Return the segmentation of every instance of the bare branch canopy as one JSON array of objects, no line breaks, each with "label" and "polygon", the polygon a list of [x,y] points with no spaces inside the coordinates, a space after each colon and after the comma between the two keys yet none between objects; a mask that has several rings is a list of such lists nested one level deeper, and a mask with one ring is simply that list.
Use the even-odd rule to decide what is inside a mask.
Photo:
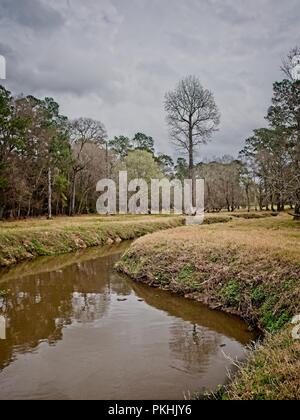
[{"label": "bare branch canopy", "polygon": [[208,141],[216,130],[220,122],[220,114],[212,93],[208,90],[203,88],[198,78],[194,76],[188,76],[179,83],[174,91],[168,92],[165,97],[165,109],[167,113],[167,120],[170,130],[171,138],[179,147],[184,149],[189,153],[191,145],[195,147]]},{"label": "bare branch canopy", "polygon": [[[201,144],[204,144],[210,140],[213,134],[217,129],[220,123],[220,114],[213,95],[210,91],[204,88],[197,77],[193,76],[188,76],[179,82],[175,90],[167,93],[165,97],[165,110],[167,113],[167,122],[169,127],[171,139],[175,145],[189,155],[189,176],[195,181],[194,166],[194,159],[195,153]],[[193,197],[195,194],[195,182],[193,183]]]}]

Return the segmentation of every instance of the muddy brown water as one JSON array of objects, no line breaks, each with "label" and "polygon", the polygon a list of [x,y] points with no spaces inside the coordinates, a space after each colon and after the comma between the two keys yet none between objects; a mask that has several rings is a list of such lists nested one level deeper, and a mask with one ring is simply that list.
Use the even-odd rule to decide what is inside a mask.
[{"label": "muddy brown water", "polygon": [[0,399],[181,399],[205,388],[212,389],[226,381],[228,369],[233,367],[233,360],[245,358],[247,346],[255,337],[240,319],[210,310],[204,306],[177,296],[136,283],[124,276],[117,274],[112,267],[129,244],[125,244],[101,249],[95,249],[73,255],[41,259],[20,265],[12,269],[0,271],[0,291],[6,291],[0,294],[0,315],[6,324],[6,339],[0,339]]}]

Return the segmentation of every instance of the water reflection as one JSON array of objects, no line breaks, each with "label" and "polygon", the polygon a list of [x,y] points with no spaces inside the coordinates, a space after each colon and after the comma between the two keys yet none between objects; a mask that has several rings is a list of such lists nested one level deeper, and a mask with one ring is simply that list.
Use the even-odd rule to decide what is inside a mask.
[{"label": "water reflection", "polygon": [[170,348],[174,356],[174,360],[176,361],[176,368],[181,370],[187,373],[191,371],[201,373],[206,369],[209,360],[212,355],[219,351],[219,348],[221,344],[221,337],[200,327],[184,324],[180,325],[174,325],[172,329],[172,339],[170,343]]},{"label": "water reflection", "polygon": [[1,282],[1,288],[8,291],[0,299],[0,314],[6,318],[6,340],[0,342],[0,370],[13,359],[14,354],[33,350],[43,340],[53,345],[58,340],[62,340],[62,328],[75,322],[85,323],[94,321],[104,316],[109,305],[111,293],[117,288],[117,293],[130,294],[130,290],[125,283],[115,284],[111,282],[113,274],[112,268],[116,260],[115,254],[86,262],[79,262],[66,267],[62,270],[42,273],[25,277],[12,279],[8,282]]},{"label": "water reflection", "polygon": [[3,272],[0,276],[0,289],[7,292],[0,297],[0,315],[6,319],[6,340],[0,340],[0,398],[84,398],[88,399],[181,398],[183,390],[198,390],[203,386],[213,386],[224,380],[229,363],[224,357],[221,349],[224,344],[231,357],[243,357],[243,348],[253,337],[240,320],[212,311],[194,302],[190,302],[165,292],[148,288],[114,272],[113,267],[125,245],[104,250],[94,250],[79,254],[57,258],[44,259]]}]

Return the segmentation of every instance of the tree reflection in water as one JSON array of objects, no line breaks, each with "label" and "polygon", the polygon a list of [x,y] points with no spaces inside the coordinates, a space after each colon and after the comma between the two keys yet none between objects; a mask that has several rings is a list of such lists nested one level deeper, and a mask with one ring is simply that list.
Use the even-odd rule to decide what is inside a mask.
[{"label": "tree reflection in water", "polygon": [[171,329],[172,338],[170,342],[170,349],[173,355],[173,367],[186,372],[187,373],[191,371],[201,373],[205,370],[212,355],[216,354],[220,347],[221,341],[221,336],[218,335],[204,327],[186,324],[174,324]]},{"label": "tree reflection in water", "polygon": [[0,298],[0,314],[6,318],[7,335],[6,340],[0,341],[0,369],[9,364],[18,353],[32,352],[40,342],[45,341],[52,345],[62,338],[63,328],[76,322],[84,323],[96,321],[103,317],[107,310],[112,290],[117,290],[118,293],[131,293],[126,285],[117,283],[111,284],[112,268],[118,256],[112,255],[107,257],[85,262],[80,262],[67,267],[62,271],[56,271],[25,277],[13,279],[6,283],[1,283],[1,288],[8,292]]}]

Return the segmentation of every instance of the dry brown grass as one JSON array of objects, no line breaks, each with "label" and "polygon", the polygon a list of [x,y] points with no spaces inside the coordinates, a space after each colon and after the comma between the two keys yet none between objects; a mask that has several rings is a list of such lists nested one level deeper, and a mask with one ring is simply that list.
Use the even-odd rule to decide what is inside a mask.
[{"label": "dry brown grass", "polygon": [[46,217],[40,218],[31,218],[23,220],[0,221],[0,233],[7,233],[16,230],[20,231],[25,230],[39,230],[43,229],[52,230],[71,227],[85,226],[106,223],[116,223],[114,222],[130,223],[134,221],[145,222],[154,222],[158,219],[166,218],[164,219],[172,218],[172,216],[151,216],[129,215],[108,216],[92,215],[84,215],[80,216],[70,217],[63,216],[59,217],[55,217],[49,221]]},{"label": "dry brown grass", "polygon": [[[300,310],[300,225],[284,216],[278,219],[252,220],[241,220],[223,224],[183,227],[167,231],[163,233],[158,232],[140,239],[135,242],[119,264],[119,268],[131,276],[153,285],[163,287],[189,296],[202,301],[212,306],[241,315],[248,321],[255,323],[265,328],[276,329],[276,319],[279,318],[281,324],[295,311]],[[267,305],[266,301],[269,296],[274,296],[274,304]],[[261,296],[260,287],[265,288],[265,296]],[[287,302],[293,291],[293,301]],[[272,308],[274,317],[270,312]]]},{"label": "dry brown grass", "polygon": [[251,220],[235,220],[226,224],[217,224],[198,226],[193,226],[170,230],[162,235],[159,233],[141,239],[136,245],[150,248],[154,245],[164,243],[167,247],[172,245],[175,240],[178,245],[186,244],[189,248],[216,247],[227,248],[233,246],[257,252],[259,250],[268,254],[288,259],[300,260],[300,223],[293,222],[289,216],[284,215],[275,219]]},{"label": "dry brown grass", "polygon": [[41,219],[16,222],[2,222],[0,226],[0,266],[7,266],[27,259],[31,259],[38,256],[47,256],[63,254],[90,247],[101,246],[115,242],[119,242],[123,240],[135,239],[143,235],[162,229],[172,228],[182,225],[183,219],[179,217],[168,217],[130,216],[110,217],[89,216],[85,217],[65,218],[59,218],[52,220]]}]

